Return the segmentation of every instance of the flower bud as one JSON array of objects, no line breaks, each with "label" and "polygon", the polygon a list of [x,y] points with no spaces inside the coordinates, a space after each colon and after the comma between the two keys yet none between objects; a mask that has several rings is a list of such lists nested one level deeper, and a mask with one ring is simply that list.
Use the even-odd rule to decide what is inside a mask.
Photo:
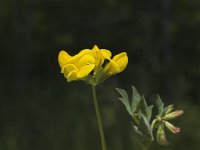
[{"label": "flower bud", "polygon": [[174,108],[174,105],[168,105],[163,111],[163,116],[164,116],[172,112]]},{"label": "flower bud", "polygon": [[168,129],[175,134],[179,133],[180,132],[180,128],[176,127],[172,124],[167,121],[163,121],[166,128]]},{"label": "flower bud", "polygon": [[158,126],[157,135],[157,142],[161,145],[165,145],[165,146],[169,145],[169,143],[167,139],[166,138],[165,132],[164,129],[164,125],[162,123]]},{"label": "flower bud", "polygon": [[177,110],[175,111],[165,115],[162,119],[165,120],[170,120],[178,117],[184,113],[184,111],[182,110]]}]

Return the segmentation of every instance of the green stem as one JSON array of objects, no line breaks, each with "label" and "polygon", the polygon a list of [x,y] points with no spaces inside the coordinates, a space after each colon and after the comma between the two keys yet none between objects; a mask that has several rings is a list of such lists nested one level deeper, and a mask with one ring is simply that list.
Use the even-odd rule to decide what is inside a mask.
[{"label": "green stem", "polygon": [[152,141],[149,142],[142,145],[142,150],[149,150],[150,147],[152,143]]},{"label": "green stem", "polygon": [[144,147],[143,146],[142,150],[148,150],[148,148]]},{"label": "green stem", "polygon": [[143,150],[149,150],[144,147],[142,149]]},{"label": "green stem", "polygon": [[152,121],[151,127],[152,129],[153,130],[155,123],[159,120],[155,119]]},{"label": "green stem", "polygon": [[96,113],[98,124],[100,135],[102,147],[102,150],[106,150],[106,145],[105,141],[104,132],[103,128],[102,121],[100,113],[98,104],[97,99],[95,85],[92,85],[92,89],[94,104]]}]

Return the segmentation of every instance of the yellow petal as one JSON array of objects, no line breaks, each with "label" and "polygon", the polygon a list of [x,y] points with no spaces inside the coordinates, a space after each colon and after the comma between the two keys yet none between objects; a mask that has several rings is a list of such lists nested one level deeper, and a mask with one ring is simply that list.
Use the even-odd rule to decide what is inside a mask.
[{"label": "yellow petal", "polygon": [[100,51],[104,58],[109,60],[111,56],[112,55],[110,51],[105,49],[101,49]]},{"label": "yellow petal", "polygon": [[101,60],[101,58],[99,54],[99,51],[93,51],[93,56],[95,59],[95,63],[96,67],[99,67]]},{"label": "yellow petal", "polygon": [[68,82],[76,80],[78,80],[77,75],[78,72],[77,71],[73,71],[69,73],[68,72],[67,76],[64,77],[66,77]]},{"label": "yellow petal", "polygon": [[119,63],[118,65],[115,61],[111,61],[111,68],[113,73],[117,73],[121,70],[120,69]]},{"label": "yellow petal", "polygon": [[73,64],[74,64],[85,54],[77,54],[73,56],[72,56],[70,60],[69,59],[68,63]]},{"label": "yellow petal", "polygon": [[73,64],[69,64],[65,65],[62,69],[66,72],[66,71],[69,72],[76,70],[78,70],[78,68]]},{"label": "yellow petal", "polygon": [[89,75],[90,72],[94,69],[95,65],[94,64],[91,64],[87,65],[81,68],[80,69],[77,75],[78,79],[79,77],[80,79],[85,77]]},{"label": "yellow petal", "polygon": [[68,63],[68,62],[71,57],[68,53],[62,50],[62,51],[59,52],[58,59],[59,64],[61,68]]},{"label": "yellow petal", "polygon": [[97,45],[94,45],[93,49],[91,50],[95,51],[98,51],[99,49]]},{"label": "yellow petal", "polygon": [[119,57],[116,63],[118,64],[120,69],[119,72],[122,72],[126,67],[128,63],[128,58],[126,53],[122,53],[118,55],[122,56],[120,57]]},{"label": "yellow petal", "polygon": [[125,52],[121,52],[123,53],[118,54],[113,57],[113,61],[117,61],[116,62],[123,57],[127,57],[127,53]]},{"label": "yellow petal", "polygon": [[95,62],[94,56],[93,58],[91,55],[85,54],[87,55],[83,55],[80,59],[79,61],[78,59],[77,66],[79,67],[86,66],[84,65],[90,64],[94,64]]},{"label": "yellow petal", "polygon": [[72,64],[67,64],[69,65],[65,65],[62,69],[61,72],[64,73],[65,78],[69,79],[67,78],[69,78],[69,74],[71,74],[71,72],[78,72],[78,68],[76,66]]},{"label": "yellow petal", "polygon": [[112,53],[108,50],[102,49],[98,50],[100,51],[96,51],[95,64],[96,65],[95,68],[95,72],[100,69],[100,68],[103,64],[105,60],[105,59],[110,60],[111,54]]},{"label": "yellow petal", "polygon": [[105,66],[104,71],[105,72],[109,75],[112,75],[118,73],[120,70],[120,68],[118,64],[112,60],[110,60],[110,62]]},{"label": "yellow petal", "polygon": [[91,50],[89,49],[84,49],[80,51],[79,54],[79,55],[83,55],[86,54],[91,53]]},{"label": "yellow petal", "polygon": [[111,63],[109,62],[104,68],[104,72],[108,72],[111,67]]}]

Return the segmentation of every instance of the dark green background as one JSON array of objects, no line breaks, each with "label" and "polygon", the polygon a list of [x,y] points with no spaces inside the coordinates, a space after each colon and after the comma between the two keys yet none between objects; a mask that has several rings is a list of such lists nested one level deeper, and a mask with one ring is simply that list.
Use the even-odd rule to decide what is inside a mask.
[{"label": "dark green background", "polygon": [[64,49],[72,55],[86,48],[91,48],[96,44],[101,48],[110,49],[114,55],[123,51],[128,52],[129,62],[127,69],[122,73],[114,76],[97,87],[98,96],[104,123],[108,150],[135,150],[136,146],[133,137],[131,126],[131,119],[122,104],[117,100],[118,95],[114,88],[119,87],[131,91],[131,85],[136,86],[139,91],[147,97],[149,105],[154,102],[153,96],[158,92],[166,104],[175,103],[176,107],[184,109],[185,113],[181,118],[174,122],[177,126],[181,127],[181,133],[175,136],[169,133],[168,138],[172,144],[168,147],[162,147],[154,144],[151,149],[182,150],[198,150],[200,141],[200,123],[199,119],[200,89],[200,0],[99,0],[0,0],[0,62],[1,66],[0,75],[0,150],[100,150],[100,144],[96,118],[92,100],[91,87],[81,82],[67,83],[60,71],[57,61],[57,56],[60,50]]}]

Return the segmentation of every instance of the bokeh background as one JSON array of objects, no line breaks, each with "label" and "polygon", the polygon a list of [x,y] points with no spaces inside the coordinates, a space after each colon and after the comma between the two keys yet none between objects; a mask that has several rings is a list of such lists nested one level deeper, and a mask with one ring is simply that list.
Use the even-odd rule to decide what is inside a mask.
[{"label": "bokeh background", "polygon": [[166,135],[171,143],[167,148],[154,144],[151,149],[175,150],[179,149],[186,150],[198,150],[200,141],[200,121],[199,117],[200,111],[199,107],[200,101],[200,0],[195,0],[100,0],[0,0],[0,62],[1,66],[0,77],[0,150],[101,150],[99,135],[90,86],[80,82],[67,83],[60,71],[57,61],[57,56],[60,50],[64,49],[73,55],[85,48],[91,48],[96,44],[101,48],[110,49],[114,55],[125,50],[129,57],[129,63],[127,69],[122,73],[112,77],[101,84],[97,87],[98,97],[104,124],[108,150],[132,150],[137,148],[131,126],[131,119],[122,104],[117,100],[119,96],[114,88],[119,87],[130,91],[133,84],[148,100],[149,104],[155,103],[153,97],[158,92],[166,104],[175,104],[177,109],[183,109],[186,113],[174,123],[181,128],[181,133],[175,136],[170,133]]}]

